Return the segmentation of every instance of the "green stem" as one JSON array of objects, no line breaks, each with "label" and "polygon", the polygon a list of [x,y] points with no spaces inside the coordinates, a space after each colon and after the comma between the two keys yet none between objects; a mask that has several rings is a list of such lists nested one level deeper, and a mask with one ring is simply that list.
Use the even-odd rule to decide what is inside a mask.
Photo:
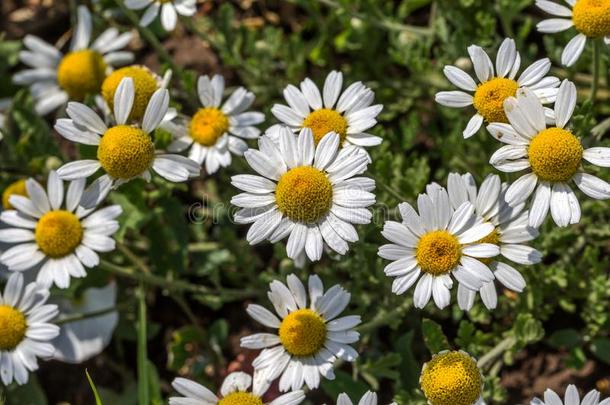
[{"label": "green stem", "polygon": [[378,315],[370,321],[355,328],[361,333],[369,331],[385,325],[390,321],[394,320],[404,314],[410,307],[409,302],[405,301],[404,303],[393,309],[389,311],[383,312],[378,313]]},{"label": "green stem", "polygon": [[504,354],[504,352],[513,347],[517,343],[514,337],[510,336],[501,341],[493,348],[478,360],[477,364],[479,368],[483,369],[489,364],[493,363],[496,358]]},{"label": "green stem", "polygon": [[138,386],[138,396],[140,405],[145,405],[149,404],[148,372],[147,343],[147,319],[145,295],[146,295],[144,283],[141,281],[136,291],[136,293],[138,300],[138,318],[137,341]]},{"label": "green stem", "polygon": [[64,318],[55,321],[55,324],[60,325],[97,317],[101,316],[117,311],[117,307],[111,307],[103,309],[86,313],[80,313]]},{"label": "green stem", "polygon": [[601,55],[601,39],[595,39],[593,42],[593,65],[592,70],[593,78],[591,86],[590,102],[595,103],[599,86],[600,71]]}]

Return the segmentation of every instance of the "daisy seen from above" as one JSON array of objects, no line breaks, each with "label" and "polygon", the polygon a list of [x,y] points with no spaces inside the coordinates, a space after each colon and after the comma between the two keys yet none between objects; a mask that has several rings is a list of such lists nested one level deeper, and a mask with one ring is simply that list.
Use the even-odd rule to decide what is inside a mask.
[{"label": "daisy seen from above", "polygon": [[351,315],[338,318],[350,302],[351,295],[338,284],[325,291],[321,279],[315,275],[309,276],[308,293],[303,284],[294,274],[287,276],[287,285],[276,280],[271,283],[268,295],[278,316],[260,305],[250,304],[247,309],[248,315],[268,328],[278,329],[277,333],[260,333],[241,338],[241,346],[250,349],[263,349],[251,365],[270,382],[280,377],[279,388],[282,392],[300,389],[305,383],[309,389],[318,388],[321,376],[330,380],[334,379],[333,365],[339,358],[352,363],[359,355],[351,345],[359,340],[359,333],[353,329],[361,322],[360,315]]},{"label": "daisy seen from above", "polygon": [[577,197],[569,185],[572,181],[583,193],[592,198],[601,200],[610,198],[610,184],[599,178],[583,171],[582,166],[583,161],[602,167],[610,167],[610,148],[602,147],[593,147],[584,149],[580,139],[567,127],[574,111],[577,99],[576,88],[572,82],[565,80],[560,87],[554,109],[556,117],[556,126],[547,128],[542,105],[536,97],[527,89],[520,90],[516,98],[511,97],[505,101],[505,109],[509,119],[509,124],[493,123],[488,126],[488,131],[498,140],[507,144],[494,153],[489,162],[497,169],[504,172],[517,172],[525,170],[530,171],[511,184],[506,193],[506,201],[513,207],[523,203],[534,193],[529,219],[530,226],[537,228],[543,223],[550,209],[552,218],[557,225],[562,227],[580,222],[581,212]]},{"label": "daisy seen from above", "polygon": [[[526,244],[538,236],[538,231],[528,224],[529,212],[525,209],[525,202],[515,207],[509,206],[504,199],[508,185],[501,182],[499,176],[495,175],[487,176],[478,190],[473,177],[469,173],[462,175],[451,173],[448,179],[448,193],[452,207],[456,209],[467,200],[475,206],[475,213],[483,222],[492,224],[495,228],[490,234],[477,243],[489,243],[499,246],[501,255],[491,259],[481,259],[492,271],[496,280],[511,291],[522,292],[526,285],[526,281],[517,269],[504,262],[503,258],[522,265],[532,265],[541,261],[542,257],[540,252]],[[479,293],[484,304],[488,309],[496,309],[498,298],[494,281],[484,283]],[[461,309],[468,310],[472,308],[477,292],[461,286],[461,283],[458,287],[458,304]]]},{"label": "daisy seen from above", "polygon": [[217,405],[296,405],[301,403],[305,398],[304,392],[300,390],[293,391],[282,395],[269,402],[263,400],[263,396],[267,391],[270,384],[259,374],[255,373],[254,378],[243,372],[233,372],[228,375],[223,382],[220,391],[219,397],[210,390],[195,382],[184,378],[175,378],[171,385],[183,397],[169,397],[169,405],[192,405],[196,404]]},{"label": "daisy seen from above", "polygon": [[58,315],[58,309],[56,305],[46,303],[49,296],[48,290],[36,283],[25,284],[22,273],[12,273],[9,278],[4,289],[4,294],[0,294],[0,378],[5,386],[10,385],[13,381],[20,385],[26,384],[29,379],[29,373],[38,370],[38,358],[47,359],[51,358],[55,350],[51,342],[59,333],[59,327],[49,322]]},{"label": "daisy seen from above", "polygon": [[564,0],[566,5],[551,0],[536,0],[536,6],[554,17],[542,21],[537,24],[538,31],[544,33],[556,33],[568,30],[573,26],[579,33],[571,39],[562,52],[561,63],[569,67],[575,64],[580,57],[585,47],[587,39],[598,40],[603,40],[606,44],[610,44],[610,0]]},{"label": "daisy seen from above", "polygon": [[341,146],[352,145],[363,147],[377,146],[382,142],[382,138],[366,132],[377,124],[376,118],[383,108],[382,104],[372,105],[375,95],[373,91],[361,82],[356,82],[348,86],[342,93],[343,81],[343,73],[335,71],[328,74],[323,87],[322,94],[312,79],[306,78],[300,85],[300,89],[291,84],[284,89],[283,94],[288,105],[275,104],[271,110],[274,116],[283,123],[297,132],[303,128],[309,128],[313,134],[316,146],[327,133],[333,132],[339,135]]},{"label": "daisy seen from above", "polygon": [[92,35],[92,23],[91,14],[85,6],[78,6],[78,23],[74,30],[69,52],[65,55],[58,49],[39,38],[31,35],[26,36],[23,41],[26,50],[21,51],[19,55],[21,62],[31,67],[18,73],[13,78],[16,84],[29,86],[35,102],[35,110],[42,115],[47,114],[66,104],[70,100],[82,101],[87,95],[94,95],[100,92],[102,83],[113,66],[119,66],[129,63],[135,58],[131,52],[122,51],[132,39],[132,32],[121,33],[114,27],[107,29],[91,43]]},{"label": "daisy seen from above", "polygon": [[508,97],[515,96],[518,89],[525,87],[530,88],[544,104],[552,103],[555,99],[560,81],[557,77],[547,76],[551,66],[551,61],[547,58],[536,61],[528,67],[517,77],[521,66],[521,58],[513,39],[507,38],[502,43],[497,53],[495,68],[488,54],[479,46],[471,45],[468,50],[474,69],[478,83],[468,74],[458,67],[449,65],[444,67],[444,73],[448,80],[461,90],[455,91],[442,91],[436,94],[435,99],[437,103],[450,108],[464,108],[472,105],[476,111],[475,115],[471,118],[463,132],[464,138],[469,138],[479,131],[484,122],[508,122],[504,111],[503,103]]},{"label": "daisy seen from above", "polygon": [[107,207],[96,211],[79,206],[86,180],[82,179],[71,182],[66,191],[56,172],[49,172],[46,191],[39,183],[32,179],[26,180],[27,197],[16,195],[10,196],[10,203],[16,209],[2,212],[0,220],[12,227],[0,230],[0,241],[14,245],[0,254],[0,260],[10,271],[21,272],[40,266],[37,276],[37,281],[46,288],[54,284],[60,288],[69,288],[71,277],[80,278],[87,276],[85,267],[89,268],[97,266],[100,260],[97,252],[106,252],[114,250],[115,242],[111,236],[120,228],[116,219],[122,212],[121,206],[116,205]]},{"label": "daisy seen from above", "polygon": [[165,179],[172,182],[183,182],[200,174],[200,166],[191,159],[180,155],[164,153],[156,150],[151,134],[158,128],[168,109],[169,101],[169,92],[163,88],[156,90],[150,98],[141,123],[131,125],[127,123],[135,98],[133,78],[125,77],[120,83],[115,93],[114,104],[114,121],[116,125],[108,127],[92,109],[83,104],[74,102],[69,103],[67,113],[70,118],[57,120],[55,128],[65,138],[78,143],[97,146],[97,159],[79,160],[65,164],[57,170],[59,175],[64,180],[85,179],[95,173],[101,168],[104,174],[96,179],[88,189],[83,198],[82,206],[89,207],[103,200],[112,187],[117,187],[135,178],[151,179],[151,169]]},{"label": "daisy seen from above", "polygon": [[483,388],[483,378],[474,358],[464,351],[444,351],[434,355],[430,361],[424,364],[420,377],[420,386],[430,405],[480,405],[484,404],[482,396]]},{"label": "daisy seen from above", "polygon": [[240,156],[249,148],[244,140],[259,138],[260,130],[254,126],[262,123],[265,117],[261,112],[247,111],[251,106],[255,98],[254,94],[241,87],[235,90],[223,104],[222,100],[225,87],[224,77],[215,74],[211,79],[207,75],[199,77],[197,89],[200,102],[203,106],[190,118],[180,117],[174,122],[162,124],[164,128],[173,134],[177,138],[167,147],[170,152],[181,152],[190,148],[189,157],[200,164],[205,164],[206,173],[211,174],[215,172],[221,167],[228,167],[231,163],[233,154]]},{"label": "daisy seen from above", "polygon": [[141,18],[140,23],[141,26],[149,26],[160,14],[160,20],[163,27],[166,31],[172,31],[175,29],[179,15],[189,17],[193,16],[197,12],[196,0],[125,0],[125,6],[130,9],[137,10],[146,9]]},{"label": "daisy seen from above", "polygon": [[375,186],[374,180],[357,176],[367,169],[369,156],[359,148],[351,146],[340,148],[340,137],[334,133],[328,133],[316,146],[312,132],[309,128],[302,129],[297,138],[288,128],[282,128],[277,144],[267,136],[259,137],[259,150],[250,149],[244,153],[245,159],[259,175],[238,175],[232,177],[232,184],[244,192],[233,197],[231,203],[241,208],[235,215],[235,222],[243,224],[252,223],[247,235],[248,243],[255,244],[268,240],[275,243],[287,237],[287,255],[299,265],[303,264],[306,257],[313,261],[320,260],[325,245],[343,256],[349,249],[348,242],[356,242],[359,236],[353,224],[368,224],[373,214],[366,208],[375,203],[375,195],[371,193]]},{"label": "daisy seen from above", "polygon": [[600,393],[596,390],[592,390],[585,395],[581,401],[579,392],[575,385],[569,385],[565,393],[565,396],[563,402],[560,396],[551,389],[547,389],[544,394],[543,400],[535,397],[530,403],[530,405],[610,405],[610,397],[600,402]]},{"label": "daisy seen from above", "polygon": [[469,201],[465,201],[454,209],[451,204],[447,190],[434,183],[427,187],[427,194],[420,194],[417,200],[419,215],[409,203],[402,203],[398,206],[403,222],[385,221],[382,235],[392,243],[381,246],[378,252],[379,256],[392,262],[385,267],[384,271],[387,276],[395,278],[392,287],[392,292],[398,295],[403,294],[417,282],[414,294],[414,307],[424,308],[432,297],[438,308],[442,309],[449,305],[451,297],[450,291],[453,285],[452,276],[464,287],[473,291],[479,291],[484,284],[493,281],[494,275],[484,261],[499,254],[499,246],[484,240],[494,231],[494,225],[477,220],[474,205]]}]

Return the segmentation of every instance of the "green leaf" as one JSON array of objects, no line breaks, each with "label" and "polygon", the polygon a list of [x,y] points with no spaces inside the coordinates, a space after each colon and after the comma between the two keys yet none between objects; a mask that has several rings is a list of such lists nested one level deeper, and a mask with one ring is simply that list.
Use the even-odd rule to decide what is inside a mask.
[{"label": "green leaf", "polygon": [[514,328],[515,336],[520,344],[523,346],[540,341],[544,336],[544,330],[540,321],[536,319],[530,314],[521,313],[517,317]]},{"label": "green leaf", "polygon": [[610,364],[610,339],[606,338],[599,338],[592,341],[590,348],[592,353],[600,360],[607,364]]},{"label": "green leaf", "polygon": [[422,332],[424,336],[424,341],[431,354],[435,354],[441,351],[446,350],[450,348],[448,341],[442,330],[441,326],[437,323],[429,319],[422,319]]},{"label": "green leaf", "polygon": [[418,381],[421,367],[415,357],[412,350],[413,345],[414,331],[411,330],[399,338],[396,343],[397,348],[401,357],[401,361],[398,366],[398,370],[400,374],[400,379],[401,387],[406,390],[410,390],[419,386]]},{"label": "green leaf", "polygon": [[163,401],[161,393],[160,381],[159,377],[158,372],[154,364],[148,359],[148,381],[150,397],[150,405],[162,405]]},{"label": "green leaf", "polygon": [[7,389],[7,400],[6,405],[47,405],[48,403],[46,396],[35,374],[30,374],[28,383],[21,386],[14,384]]},{"label": "green leaf", "polygon": [[579,344],[581,337],[581,333],[574,329],[569,328],[555,331],[551,335],[548,339],[548,343],[552,346],[556,348],[571,348]]},{"label": "green leaf", "polygon": [[92,390],[94,395],[96,405],[102,405],[102,402],[97,389],[87,369],[85,371],[87,379]]}]

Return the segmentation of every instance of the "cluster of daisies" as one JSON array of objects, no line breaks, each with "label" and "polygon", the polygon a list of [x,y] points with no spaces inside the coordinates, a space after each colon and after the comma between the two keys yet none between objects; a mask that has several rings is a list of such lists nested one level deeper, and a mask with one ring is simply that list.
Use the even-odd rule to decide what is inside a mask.
[{"label": "cluster of daisies", "polygon": [[[73,278],[86,278],[87,270],[100,265],[100,255],[115,250],[121,206],[103,206],[110,192],[137,178],[149,182],[154,174],[169,182],[184,182],[229,166],[234,156],[242,156],[254,173],[234,175],[230,183],[241,191],[232,198],[236,224],[250,224],[246,237],[249,244],[286,241],[286,254],[299,267],[320,260],[325,253],[335,258],[348,253],[351,244],[359,240],[357,226],[371,223],[375,181],[364,174],[372,160],[367,149],[381,144],[381,138],[368,132],[375,126],[383,105],[376,104],[373,90],[359,81],[345,86],[342,73],[333,70],[319,88],[310,78],[284,89],[285,104],[275,104],[270,111],[280,121],[263,132],[256,126],[266,121],[263,113],[250,110],[256,96],[241,86],[227,95],[223,76],[200,76],[196,88],[201,106],[189,115],[170,107],[171,70],[161,76],[146,67],[132,64],[134,55],[125,50],[133,35],[110,27],[94,39],[92,19],[86,7],[80,6],[70,48],[66,54],[37,37],[27,36],[19,59],[29,67],[13,77],[16,84],[28,86],[39,114],[60,113],[53,128],[70,142],[94,147],[95,158],[71,161],[50,172],[44,186],[34,179],[18,180],[3,192],[0,235],[0,262],[8,272],[4,294],[0,296],[0,374],[3,384],[26,383],[39,358],[81,362],[101,352],[110,339],[118,316],[113,310],[96,318],[58,326],[54,323],[76,311],[101,312],[116,300],[116,285],[88,290],[80,304],[50,299],[50,288],[68,289]],[[461,90],[439,92],[437,102],[452,109],[473,106],[476,112],[462,133],[468,139],[485,127],[492,137],[504,144],[490,158],[490,164],[502,173],[525,172],[510,185],[494,173],[478,184],[471,174],[450,173],[444,186],[431,182],[413,205],[405,201],[397,206],[401,220],[386,222],[381,233],[390,242],[379,247],[378,255],[389,262],[383,272],[393,279],[392,292],[399,295],[413,289],[413,306],[423,308],[432,300],[440,310],[450,305],[455,281],[458,307],[468,312],[479,295],[486,308],[494,309],[498,302],[496,284],[520,293],[527,285],[517,266],[539,263],[543,255],[530,245],[549,213],[559,227],[580,222],[581,210],[571,182],[591,199],[610,199],[610,184],[584,170],[583,163],[610,168],[610,148],[584,146],[569,124],[578,100],[574,83],[548,75],[552,62],[544,58],[524,69],[514,41],[506,38],[499,47],[495,64],[480,46],[468,47],[476,79],[454,65],[443,68],[447,79]],[[239,372],[228,375],[218,394],[188,379],[176,378],[172,385],[182,397],[170,397],[170,404],[263,404],[269,387],[276,381],[281,394],[268,404],[296,405],[305,400],[305,389],[318,389],[322,379],[334,379],[334,367],[338,361],[354,362],[358,357],[360,315],[343,315],[350,302],[350,293],[337,284],[326,290],[319,276],[309,275],[306,285],[293,273],[285,281],[270,282],[268,296],[274,311],[255,303],[246,312],[266,329],[241,339],[241,347],[260,351],[253,363],[253,375]],[[483,377],[475,359],[460,350],[436,353],[420,372],[421,391],[432,405],[482,405]],[[610,0],[567,0],[569,7],[544,0],[537,0],[538,7],[558,17],[539,23],[540,32],[556,32],[575,27],[580,33],[566,46],[561,61],[571,66],[581,54],[587,39],[610,42]],[[126,0],[127,8],[144,10],[140,24],[149,25],[158,15],[165,30],[173,30],[179,16],[195,14],[195,0]],[[533,399],[532,404],[561,405],[562,399],[548,390],[543,400]],[[577,389],[571,385],[566,392],[565,405],[581,404]],[[591,391],[581,403],[610,405],[610,399],[599,402],[599,392]],[[368,391],[358,404],[376,405],[377,395]],[[169,132],[173,139],[163,147],[156,134]],[[353,402],[343,393],[336,402],[345,405]]]}]

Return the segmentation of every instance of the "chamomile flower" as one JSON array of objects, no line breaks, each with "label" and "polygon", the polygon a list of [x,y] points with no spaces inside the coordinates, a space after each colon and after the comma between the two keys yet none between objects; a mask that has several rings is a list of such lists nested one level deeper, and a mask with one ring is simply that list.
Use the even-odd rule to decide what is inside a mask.
[{"label": "chamomile flower", "polygon": [[241,346],[250,349],[264,349],[252,363],[256,371],[261,373],[270,382],[281,376],[279,383],[279,391],[298,390],[305,384],[312,390],[320,385],[320,375],[330,380],[334,379],[333,364],[339,358],[352,362],[358,357],[358,353],[349,345],[358,341],[360,335],[353,328],[361,322],[360,316],[354,315],[337,318],[349,304],[351,295],[337,284],[325,292],[320,278],[315,275],[310,276],[308,284],[309,296],[309,306],[306,288],[294,274],[287,276],[287,285],[276,280],[271,283],[268,295],[279,317],[260,305],[252,304],[248,306],[247,311],[250,316],[267,327],[278,330],[277,334],[271,333],[260,333],[241,338]]},{"label": "chamomile flower", "polygon": [[21,179],[15,181],[7,186],[4,190],[2,194],[2,206],[4,210],[12,210],[15,208],[11,205],[10,200],[11,196],[16,195],[28,197],[26,186],[26,179]]},{"label": "chamomile flower", "polygon": [[599,39],[603,38],[606,44],[610,44],[610,0],[565,0],[568,6],[547,0],[536,0],[536,5],[541,9],[555,17],[540,22],[537,26],[538,31],[544,33],[555,33],[565,31],[574,26],[579,33],[565,46],[562,54],[561,63],[566,66],[572,66],[580,57],[585,47],[587,39]]},{"label": "chamomile flower", "polygon": [[[97,316],[62,324],[60,333],[52,342],[56,350],[52,358],[65,362],[79,364],[99,354],[109,345],[120,316],[115,309]],[[107,286],[100,288],[89,288],[84,291],[81,296],[72,300],[65,298],[55,300],[59,308],[58,320],[65,320],[79,314],[90,314],[114,308],[116,304],[117,294],[117,286],[115,282],[110,282]]]},{"label": "chamomile flower", "polygon": [[135,178],[143,178],[150,182],[151,169],[167,180],[173,182],[182,182],[191,177],[199,175],[200,169],[198,164],[189,158],[174,154],[165,154],[156,150],[151,134],[160,124],[168,110],[169,94],[166,89],[159,89],[154,92],[146,108],[141,125],[128,125],[127,121],[134,104],[135,96],[133,79],[126,77],[120,83],[115,93],[114,104],[114,119],[116,125],[108,127],[96,113],[84,104],[73,102],[68,104],[67,113],[70,119],[58,119],[54,128],[65,138],[78,143],[97,146],[97,159],[81,160],[64,164],[58,171],[59,176],[66,180],[85,179],[95,173],[101,168],[105,173],[93,182],[83,199],[82,203],[86,208],[99,202],[105,197],[112,187],[117,187]]},{"label": "chamomile flower", "polygon": [[530,403],[530,405],[610,405],[610,397],[600,402],[600,393],[596,390],[592,390],[584,396],[581,402],[578,390],[574,385],[569,385],[565,393],[565,396],[563,401],[557,393],[550,389],[547,389],[544,394],[544,399],[534,398]]},{"label": "chamomile flower", "polygon": [[[377,394],[368,390],[363,396],[358,403],[358,405],[377,405],[378,400],[377,398]],[[349,397],[346,393],[341,393],[337,399],[336,405],[353,405],[353,403]],[[389,405],[397,405],[393,403]]]},{"label": "chamomile flower", "polygon": [[[493,225],[495,230],[477,243],[489,243],[499,246],[501,257],[522,265],[530,265],[540,262],[542,256],[540,252],[525,243],[538,237],[538,231],[528,224],[529,212],[525,208],[524,202],[515,207],[508,206],[504,198],[508,184],[502,183],[497,175],[490,175],[483,181],[479,191],[473,178],[470,174],[461,175],[452,172],[448,179],[448,192],[451,205],[455,210],[466,201],[472,202],[479,220]],[[522,292],[526,285],[525,279],[515,268],[505,262],[499,256],[492,259],[481,259],[492,271],[496,280],[511,291]],[[485,306],[489,309],[494,309],[497,305],[497,294],[494,281],[484,283],[479,293]],[[461,309],[471,310],[477,292],[466,288],[460,284],[458,288],[458,303]]]},{"label": "chamomile flower", "polygon": [[474,358],[464,351],[443,351],[433,356],[431,360],[423,366],[420,378],[420,386],[430,405],[476,405],[483,404],[482,394],[483,388],[483,378]]},{"label": "chamomile flower", "polygon": [[10,196],[10,203],[16,209],[2,212],[0,220],[13,228],[0,229],[0,242],[10,243],[15,245],[0,255],[0,261],[11,271],[21,272],[41,265],[36,280],[46,288],[54,284],[61,288],[69,287],[71,277],[80,278],[86,276],[85,267],[94,267],[100,262],[97,252],[107,252],[115,249],[115,243],[111,236],[118,230],[119,225],[116,219],[122,212],[121,207],[117,205],[107,207],[96,211],[79,206],[85,183],[84,179],[71,182],[67,188],[64,205],[64,184],[55,171],[48,176],[47,191],[33,179],[26,180],[26,187],[29,198],[17,195]]},{"label": "chamomile flower", "polygon": [[304,392],[300,390],[293,391],[289,393],[282,395],[270,402],[266,402],[262,399],[269,387],[269,382],[256,373],[253,379],[250,375],[243,372],[233,372],[226,377],[220,389],[220,396],[218,396],[208,389],[201,385],[185,378],[176,378],[172,383],[172,387],[184,397],[173,397],[169,398],[169,405],[192,405],[196,404],[217,405],[296,405],[301,403],[305,398]]},{"label": "chamomile flower", "polygon": [[57,316],[58,310],[56,305],[46,304],[49,294],[48,290],[35,283],[25,285],[23,275],[19,273],[12,273],[8,280],[4,290],[4,294],[0,294],[0,378],[6,387],[14,381],[20,385],[27,384],[30,372],[38,370],[38,358],[48,359],[54,354],[54,346],[49,342],[59,334],[59,327],[49,322]]},{"label": "chamomile flower", "polygon": [[271,111],[276,118],[297,132],[303,128],[309,128],[313,134],[316,146],[327,133],[333,132],[339,135],[341,146],[352,145],[367,147],[379,145],[383,140],[379,137],[365,132],[377,124],[376,118],[383,108],[380,104],[372,105],[375,96],[372,90],[360,82],[356,82],[347,87],[342,94],[343,78],[342,72],[332,71],[328,75],[325,81],[322,93],[311,79],[307,78],[300,84],[300,89],[293,85],[286,86],[283,93],[288,106],[278,104],[274,105]]},{"label": "chamomile flower", "polygon": [[552,65],[548,58],[538,60],[526,69],[516,78],[521,66],[521,58],[516,48],[515,41],[507,37],[501,45],[496,56],[495,71],[489,55],[479,46],[471,45],[468,50],[479,83],[475,82],[470,75],[457,67],[449,65],[444,67],[444,73],[448,80],[460,89],[459,91],[443,91],[436,94],[435,99],[438,104],[453,108],[464,108],[472,105],[476,112],[463,131],[464,138],[469,138],[479,131],[484,122],[508,122],[503,107],[504,100],[511,96],[515,96],[518,89],[523,87],[530,88],[543,103],[552,103],[555,99],[560,79],[550,76],[546,76]]},{"label": "chamomile flower", "polygon": [[392,243],[381,246],[378,253],[380,257],[393,261],[383,269],[388,277],[395,277],[392,287],[392,292],[401,295],[417,282],[414,294],[414,305],[418,308],[424,308],[432,297],[440,310],[450,304],[450,290],[453,285],[452,275],[464,287],[474,291],[480,290],[485,283],[491,282],[495,277],[484,260],[500,254],[499,246],[482,240],[490,235],[494,230],[494,225],[476,220],[475,207],[470,201],[465,201],[456,208],[452,207],[446,190],[435,183],[428,186],[427,194],[420,194],[417,201],[419,215],[409,203],[402,203],[398,206],[403,222],[387,221],[381,234]]},{"label": "chamomile flower", "polygon": [[126,0],[125,4],[128,9],[140,10],[146,8],[146,10],[142,16],[140,22],[140,26],[147,26],[154,21],[156,17],[160,14],[161,24],[166,31],[172,31],[175,29],[178,17],[180,15],[187,17],[193,16],[196,12],[196,0]]},{"label": "chamomile flower", "polygon": [[538,228],[546,217],[550,208],[552,218],[559,227],[580,222],[581,212],[578,200],[569,184],[572,180],[582,192],[594,199],[610,199],[610,184],[592,175],[586,173],[580,168],[584,160],[601,167],[610,167],[610,148],[602,147],[595,147],[584,149],[580,140],[567,126],[576,105],[577,95],[574,84],[566,80],[560,86],[555,106],[556,126],[547,128],[545,123],[543,107],[534,94],[528,89],[519,90],[516,98],[511,97],[505,101],[505,108],[510,124],[493,123],[488,126],[488,131],[500,141],[507,144],[493,154],[489,162],[499,170],[506,172],[531,171],[511,184],[506,193],[506,201],[513,207],[525,202],[536,189],[530,210],[529,225]]},{"label": "chamomile flower", "polygon": [[36,103],[35,108],[39,114],[44,115],[66,104],[68,100],[83,100],[85,96],[99,93],[103,81],[112,66],[116,66],[132,62],[134,55],[130,52],[122,51],[131,40],[132,34],[128,32],[120,35],[116,28],[108,28],[91,44],[92,30],[92,24],[90,12],[85,6],[78,6],[78,22],[73,35],[69,53],[63,55],[61,51],[37,37],[28,35],[24,38],[24,45],[28,49],[20,52],[20,60],[31,68],[18,73],[14,77],[14,83],[22,85],[28,85]]},{"label": "chamomile flower", "polygon": [[264,121],[264,116],[261,112],[248,111],[255,98],[254,94],[241,87],[234,91],[221,106],[224,89],[224,78],[218,74],[210,78],[206,75],[198,78],[198,94],[202,107],[191,117],[187,119],[180,118],[175,122],[165,123],[164,128],[176,136],[174,142],[168,146],[168,150],[174,152],[182,152],[190,147],[189,157],[200,164],[205,164],[206,172],[211,174],[217,171],[219,167],[226,167],[230,165],[232,160],[231,153],[240,156],[249,148],[244,139],[255,139],[259,137],[261,131],[254,126]]},{"label": "chamomile flower", "polygon": [[325,242],[333,250],[343,256],[348,250],[348,242],[358,241],[358,234],[353,224],[368,224],[373,216],[367,208],[375,202],[375,196],[371,193],[375,184],[372,179],[355,176],[365,171],[369,161],[368,155],[358,148],[350,146],[339,149],[340,137],[333,132],[324,136],[316,147],[311,129],[303,128],[297,139],[288,128],[282,128],[278,145],[265,135],[259,139],[259,150],[250,149],[243,154],[251,167],[262,176],[238,175],[232,177],[232,184],[245,192],[231,198],[232,204],[242,208],[235,215],[235,222],[245,224],[252,223],[246,238],[250,244],[257,244],[267,239],[274,243],[288,237],[287,255],[298,263],[304,263],[305,255],[312,261],[320,260]]}]

